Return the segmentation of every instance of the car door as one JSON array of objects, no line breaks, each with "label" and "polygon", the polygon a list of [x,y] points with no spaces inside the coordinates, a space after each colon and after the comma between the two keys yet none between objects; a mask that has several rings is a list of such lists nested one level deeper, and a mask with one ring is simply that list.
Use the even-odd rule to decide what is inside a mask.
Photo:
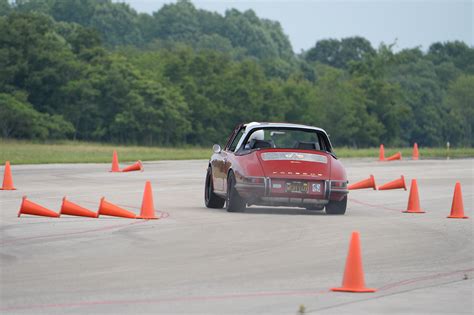
[{"label": "car door", "polygon": [[214,190],[222,193],[226,193],[227,183],[227,172],[231,166],[231,162],[229,159],[229,155],[233,155],[239,140],[243,134],[244,128],[242,124],[236,127],[229,138],[224,148],[221,152],[214,154],[212,163],[213,171],[213,176]]},{"label": "car door", "polygon": [[225,167],[226,155],[225,151],[222,151],[218,153],[214,153],[213,158],[211,163],[212,167],[212,171],[213,181],[214,191],[219,192],[224,192],[225,174]]}]

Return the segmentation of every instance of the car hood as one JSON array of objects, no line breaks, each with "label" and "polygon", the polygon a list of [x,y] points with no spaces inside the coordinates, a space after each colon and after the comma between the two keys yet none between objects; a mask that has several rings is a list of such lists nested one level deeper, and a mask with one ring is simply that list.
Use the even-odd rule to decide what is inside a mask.
[{"label": "car hood", "polygon": [[325,152],[304,150],[276,150],[263,150],[256,152],[263,170],[266,177],[278,178],[313,179],[329,179],[330,175],[331,160],[331,156]]}]

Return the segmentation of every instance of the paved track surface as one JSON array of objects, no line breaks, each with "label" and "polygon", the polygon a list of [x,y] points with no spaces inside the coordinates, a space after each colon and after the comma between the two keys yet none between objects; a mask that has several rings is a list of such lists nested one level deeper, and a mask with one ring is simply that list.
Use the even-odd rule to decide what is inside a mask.
[{"label": "paved track surface", "polygon": [[[473,160],[428,160],[382,163],[367,159],[344,159],[352,183],[374,174],[379,185],[405,174],[408,183],[413,178],[418,178],[421,206],[428,213],[416,215],[400,213],[407,207],[408,191],[398,190],[384,191],[362,190],[351,192],[346,216],[333,216],[291,208],[250,208],[244,213],[233,213],[205,208],[203,204],[203,187],[207,161],[189,161],[145,163],[144,173],[109,173],[105,164],[13,166],[12,170],[17,191],[0,191],[0,258],[1,270],[0,314],[296,314],[302,304],[308,314],[473,314],[474,257],[473,242]],[[103,217],[96,219],[65,216],[57,219],[28,216],[16,217],[23,194],[31,200],[58,212],[64,194],[69,200],[96,211],[101,196],[138,214],[146,179],[152,181],[155,205],[163,219],[148,221]],[[329,288],[341,285],[351,231],[360,231],[366,286],[379,289],[376,293],[355,294],[329,292]],[[462,182],[465,210],[469,220],[448,220],[455,180]]]}]

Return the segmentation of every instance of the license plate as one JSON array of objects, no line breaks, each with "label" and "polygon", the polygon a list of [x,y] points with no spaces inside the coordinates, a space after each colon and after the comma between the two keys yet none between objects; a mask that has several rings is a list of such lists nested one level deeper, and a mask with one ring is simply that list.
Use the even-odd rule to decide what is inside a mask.
[{"label": "license plate", "polygon": [[308,184],[304,182],[290,182],[286,183],[286,191],[292,193],[307,193],[308,191]]}]

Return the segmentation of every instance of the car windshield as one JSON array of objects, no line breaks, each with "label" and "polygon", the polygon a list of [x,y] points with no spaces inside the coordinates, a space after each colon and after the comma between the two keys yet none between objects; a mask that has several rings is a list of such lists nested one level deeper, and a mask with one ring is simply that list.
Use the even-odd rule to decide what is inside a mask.
[{"label": "car windshield", "polygon": [[256,149],[276,148],[285,149],[317,150],[329,151],[329,144],[322,133],[315,130],[308,129],[286,128],[262,128],[258,129],[254,129],[247,137],[243,148],[247,150]]}]

